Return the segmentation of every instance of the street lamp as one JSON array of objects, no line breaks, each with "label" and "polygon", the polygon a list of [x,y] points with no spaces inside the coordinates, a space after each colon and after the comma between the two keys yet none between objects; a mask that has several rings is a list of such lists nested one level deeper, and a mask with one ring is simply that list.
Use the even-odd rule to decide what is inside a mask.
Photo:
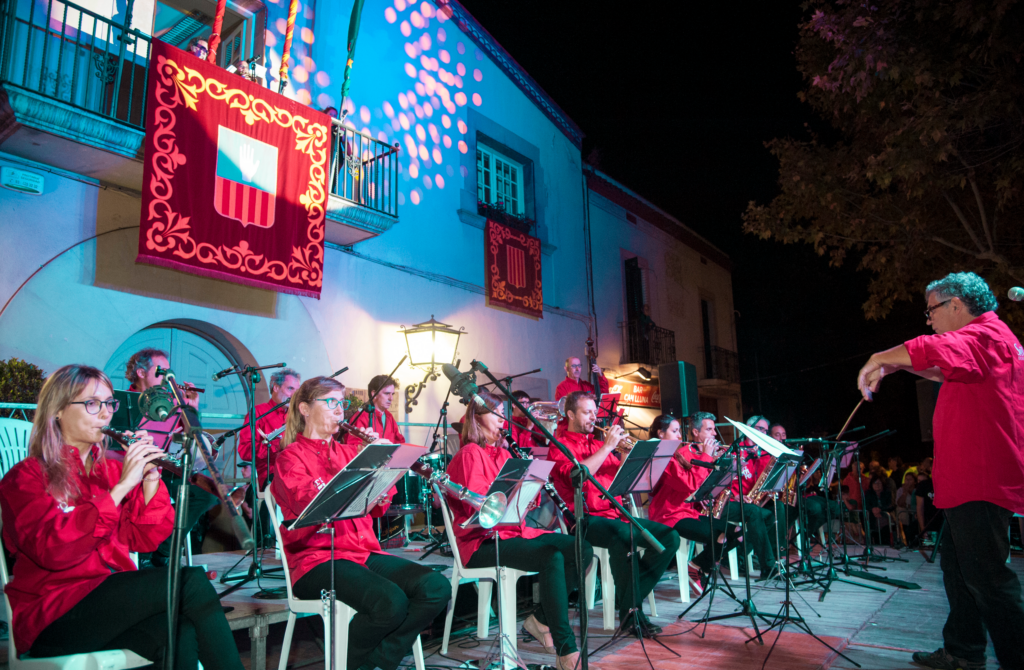
[{"label": "street lamp", "polygon": [[412,407],[419,403],[417,399],[429,380],[437,380],[439,369],[444,363],[454,363],[461,335],[466,334],[463,326],[456,330],[450,325],[435,321],[433,314],[430,320],[407,328],[403,325],[400,331],[405,337],[410,365],[425,371],[424,379],[417,384],[410,384],[405,389],[406,402],[405,407],[406,413],[411,413]]}]

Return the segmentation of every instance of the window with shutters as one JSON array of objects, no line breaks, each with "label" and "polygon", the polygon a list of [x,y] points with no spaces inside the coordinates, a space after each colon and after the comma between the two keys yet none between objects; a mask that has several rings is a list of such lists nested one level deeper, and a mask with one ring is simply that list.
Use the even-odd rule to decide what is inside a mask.
[{"label": "window with shutters", "polygon": [[533,221],[526,216],[525,191],[526,171],[523,164],[500,153],[489,146],[479,143],[476,150],[477,160],[477,191],[478,213],[510,226],[533,234]]}]

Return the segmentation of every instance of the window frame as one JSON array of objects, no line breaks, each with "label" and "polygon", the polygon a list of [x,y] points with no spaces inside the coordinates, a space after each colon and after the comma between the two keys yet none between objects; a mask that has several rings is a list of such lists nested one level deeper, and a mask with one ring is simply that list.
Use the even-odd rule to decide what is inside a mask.
[{"label": "window frame", "polygon": [[[496,206],[502,203],[506,212],[515,217],[526,218],[525,175],[526,169],[522,163],[509,157],[505,154],[484,143],[477,142],[476,150],[477,154],[476,166],[477,170],[477,200],[487,205]],[[509,202],[499,198],[499,162],[515,171],[515,177],[509,180],[516,191],[513,210],[508,209]],[[490,168],[484,167],[485,158],[490,158]],[[485,193],[490,189],[492,199],[488,200]],[[490,175],[489,183],[485,183],[488,170]]]}]

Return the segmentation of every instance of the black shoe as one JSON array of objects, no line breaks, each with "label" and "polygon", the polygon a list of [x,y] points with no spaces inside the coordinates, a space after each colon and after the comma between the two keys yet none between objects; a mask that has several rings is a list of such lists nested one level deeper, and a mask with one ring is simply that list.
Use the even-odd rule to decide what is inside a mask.
[{"label": "black shoe", "polygon": [[651,634],[645,637],[652,637],[662,633],[663,629],[659,626],[650,621],[648,617],[643,612],[639,612],[640,625],[645,628],[646,631]]},{"label": "black shoe", "polygon": [[622,633],[627,636],[632,636],[638,639],[644,638],[651,639],[656,635],[641,623],[639,626],[629,616],[629,620],[626,625],[622,627]]},{"label": "black shoe", "polygon": [[948,653],[944,648],[940,648],[933,652],[915,652],[912,657],[914,662],[925,667],[937,670],[985,670],[986,666],[986,661],[974,662],[957,658]]}]

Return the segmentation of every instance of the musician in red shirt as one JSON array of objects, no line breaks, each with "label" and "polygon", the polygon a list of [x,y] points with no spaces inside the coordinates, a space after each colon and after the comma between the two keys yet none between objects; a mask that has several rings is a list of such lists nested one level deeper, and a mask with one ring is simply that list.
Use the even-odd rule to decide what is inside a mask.
[{"label": "musician in red shirt", "polygon": [[[394,417],[389,411],[396,393],[397,381],[387,375],[377,375],[371,379],[368,385],[368,390],[371,396],[376,392],[373,406],[365,408],[355,420],[349,422],[355,427],[372,431],[391,443],[400,444],[405,442],[404,436],[401,432]],[[362,445],[361,441],[356,435],[349,433],[346,438],[346,445]]]},{"label": "musician in red shirt", "polygon": [[[706,585],[713,567],[736,543],[735,537],[738,533],[730,532],[730,524],[722,518],[709,521],[697,504],[686,502],[687,498],[701,487],[711,470],[691,465],[691,459],[714,461],[718,443],[716,438],[715,415],[705,412],[696,412],[690,419],[690,438],[694,443],[681,445],[655,487],[648,510],[649,519],[672,527],[680,536],[703,545],[703,551],[694,557],[693,563],[699,568],[701,585]],[[649,431],[649,439],[682,440],[680,422],[671,415],[660,415],[653,421]],[[716,549],[716,545],[726,542],[727,535],[731,540],[723,549]],[[683,566],[678,566],[681,575],[684,570]]]},{"label": "musician in red shirt", "polygon": [[[95,368],[70,364],[49,375],[40,393],[27,458],[14,466],[0,482],[4,547],[14,555],[13,575],[5,590],[13,611],[12,632],[17,648],[38,658],[113,649],[128,649],[160,665],[167,641],[167,569],[137,571],[129,552],[153,550],[172,530],[174,512],[159,470],[150,462],[165,455],[144,430],[134,434],[141,439],[128,447],[123,462],[107,458],[102,431],[118,407],[107,375]],[[195,668],[199,660],[210,669],[241,670],[242,665],[215,591],[201,568],[183,568],[176,656],[178,668]]]},{"label": "musician in red shirt", "polygon": [[[555,396],[556,401],[573,392],[584,392],[593,394],[595,389],[592,383],[581,379],[583,366],[580,359],[576,357],[568,357],[565,362],[566,378],[557,386]],[[594,362],[591,371],[599,376],[598,380],[601,394],[607,394],[609,390],[609,384],[600,367]]]},{"label": "musician in red shirt", "polygon": [[[744,520],[746,525],[743,531],[743,552],[752,551],[760,568],[759,581],[769,577],[777,564],[774,544],[769,533],[769,528],[774,528],[774,515],[771,509],[740,501],[740,480],[734,477],[732,485],[732,496],[722,517],[732,524],[739,524]],[[745,438],[739,443],[743,459],[743,465],[741,471],[743,497],[748,497],[752,488],[771,457],[767,453],[762,454],[753,442]],[[748,418],[746,424],[767,435],[769,422],[764,416],[755,415]],[[746,561],[740,561],[741,569],[745,569]]]},{"label": "musician in red shirt", "polygon": [[[396,670],[417,637],[445,607],[451,596],[450,582],[443,575],[424,565],[393,556],[381,550],[369,516],[336,521],[333,568],[337,598],[357,611],[349,627],[348,668],[365,666]],[[344,386],[331,378],[317,377],[305,381],[292,396],[282,450],[276,461],[271,491],[285,518],[297,518],[322,488],[359,453],[361,445],[342,444],[333,439],[339,422],[344,418]],[[288,561],[296,598],[320,599],[321,590],[331,588],[331,535],[319,532],[317,526],[293,530],[281,529],[284,551]],[[371,511],[371,517],[383,516],[396,489],[392,488]]]},{"label": "musician in red shirt", "polygon": [[[518,526],[499,526],[501,565],[516,569],[539,572],[540,607],[523,624],[524,631],[541,641],[547,652],[557,654],[557,669],[574,670],[579,655],[573,630],[568,618],[569,611],[568,598],[578,585],[579,566],[575,559],[575,539],[571,536],[530,527],[523,523]],[[503,402],[491,393],[481,390],[479,394],[480,402],[470,402],[463,426],[463,445],[453,458],[446,472],[452,481],[478,493],[487,492],[511,454],[503,447],[502,426],[505,422]],[[492,532],[478,527],[462,529],[461,525],[476,511],[462,500],[449,499],[453,517],[453,528],[462,559],[467,568],[495,567],[499,550],[495,545]],[[584,541],[583,569],[590,565],[594,549]]]},{"label": "musician in red shirt", "polygon": [[[270,441],[269,448],[264,437],[273,433],[285,425],[288,411],[287,403],[270,414],[266,414],[270,409],[291,398],[301,383],[301,375],[290,368],[283,368],[273,373],[270,377],[271,395],[270,400],[255,407],[255,417],[265,416],[257,421],[256,445],[256,465],[260,490],[266,486],[266,481],[281,448],[281,436]],[[238,433],[237,448],[239,461],[248,462],[252,460],[252,441],[248,425]]]},{"label": "musician in red shirt", "polygon": [[[147,348],[135,353],[127,363],[125,377],[131,382],[130,391],[141,393],[152,387],[162,384],[165,376],[157,370],[170,368],[167,353],[159,349]],[[138,427],[155,432],[155,443],[174,456],[181,446],[171,440],[173,434],[181,431],[180,410],[176,410],[164,421],[152,421],[144,417]],[[187,488],[188,504],[188,513],[185,520],[186,528],[191,530],[202,516],[219,503],[219,498],[195,485]],[[158,567],[166,566],[169,560],[171,546],[169,537],[155,549],[148,558],[142,557],[144,562],[148,561]],[[165,473],[162,478],[173,499],[177,499],[179,485],[170,473]],[[198,411],[199,403],[198,394],[193,391],[183,393],[184,403]],[[202,467],[203,459],[197,455],[195,471]],[[186,381],[185,386],[193,386]]]},{"label": "musician in red shirt", "polygon": [[[630,556],[630,523],[619,520],[619,513],[591,482],[585,482],[583,489],[585,510],[576,510],[570,472],[575,467],[558,448],[552,447],[548,458],[556,463],[551,477],[559,494],[579,521],[586,514],[586,539],[594,546],[608,548],[615,585],[615,599],[621,625],[638,637],[651,637],[662,630],[648,620],[642,609],[643,602],[673,559],[680,542],[678,534],[666,525],[640,518],[639,524],[648,530],[665,547],[664,552],[660,554],[648,548],[638,560],[639,582],[633,585]],[[557,429],[555,436],[593,475],[605,489],[612,483],[621,463],[615,450],[625,434],[621,426],[610,426],[603,442],[594,437],[593,431],[597,418],[597,408],[594,396],[584,392],[574,392],[566,396],[565,413],[568,421]],[[634,607],[638,611],[640,623],[636,628],[627,616]],[[637,546],[646,544],[636,532]]]},{"label": "musician in red shirt", "polygon": [[1014,513],[1024,514],[1024,346],[995,313],[999,304],[986,282],[972,272],[954,273],[927,285],[925,314],[935,334],[919,336],[889,350],[873,354],[858,375],[858,385],[865,400],[871,400],[884,376],[902,369],[942,384],[934,410],[934,505],[944,511],[947,528],[940,547],[942,572],[950,610],[943,632],[944,646],[932,653],[914,653],[913,661],[931,668],[961,667],[965,670],[985,667],[986,630],[991,637],[1000,666],[1007,670],[1024,669],[1024,648],[1019,641],[1024,622],[1020,580],[1006,564],[1010,548],[1007,528]]}]

